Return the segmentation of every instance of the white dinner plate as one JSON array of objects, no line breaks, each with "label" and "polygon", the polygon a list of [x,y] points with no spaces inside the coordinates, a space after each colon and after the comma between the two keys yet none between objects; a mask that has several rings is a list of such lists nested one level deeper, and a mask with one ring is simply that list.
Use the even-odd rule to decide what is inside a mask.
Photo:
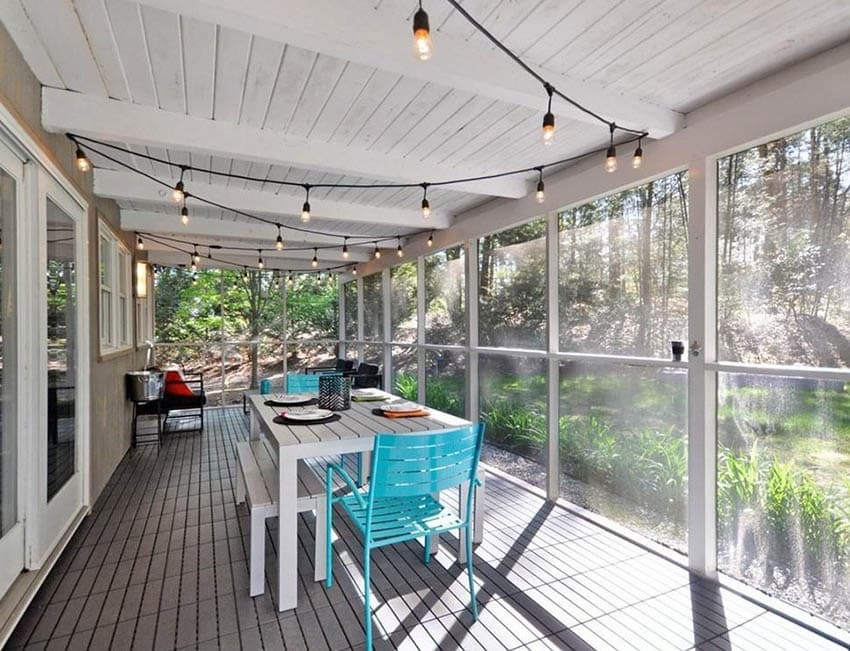
[{"label": "white dinner plate", "polygon": [[316,397],[309,394],[274,394],[267,397],[270,401],[281,404],[294,404],[306,402],[315,398]]},{"label": "white dinner plate", "polygon": [[287,411],[282,415],[286,418],[292,420],[323,420],[331,417],[335,414],[331,410],[321,409],[301,409],[299,410]]},{"label": "white dinner plate", "polygon": [[381,407],[382,410],[386,412],[413,412],[421,410],[423,407],[419,404],[408,401],[389,404],[387,404]]}]

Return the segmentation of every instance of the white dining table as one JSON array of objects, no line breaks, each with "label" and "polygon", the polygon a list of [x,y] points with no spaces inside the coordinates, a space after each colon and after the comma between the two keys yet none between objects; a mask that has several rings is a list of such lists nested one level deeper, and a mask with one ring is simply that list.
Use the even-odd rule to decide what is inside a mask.
[{"label": "white dining table", "polygon": [[[472,424],[467,420],[429,408],[430,415],[426,417],[400,418],[388,418],[374,414],[373,409],[384,403],[377,402],[352,402],[350,409],[338,412],[341,419],[325,424],[300,425],[278,424],[273,420],[283,408],[265,405],[268,395],[251,395],[249,399],[250,411],[250,439],[258,439],[265,436],[277,452],[279,521],[278,526],[278,570],[277,574],[278,608],[281,612],[297,607],[297,546],[297,463],[301,459],[339,455],[344,453],[371,452],[377,433],[399,433],[438,432]],[[476,539],[480,539],[483,517],[476,517]],[[461,537],[459,561],[463,562],[464,541]],[[388,401],[402,400],[388,393],[384,395]],[[465,485],[461,491],[461,498],[469,488]],[[460,499],[461,510],[465,507],[465,499]],[[364,469],[369,467],[364,458]]]}]

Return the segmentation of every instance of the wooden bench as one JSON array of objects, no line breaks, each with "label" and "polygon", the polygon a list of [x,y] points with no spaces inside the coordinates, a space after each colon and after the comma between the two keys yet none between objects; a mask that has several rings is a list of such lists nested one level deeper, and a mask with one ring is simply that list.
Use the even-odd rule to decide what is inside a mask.
[{"label": "wooden bench", "polygon": [[[236,504],[247,502],[250,513],[250,596],[256,596],[264,593],[265,531],[265,519],[278,516],[278,481],[276,459],[264,439],[237,442],[238,466],[236,489]],[[313,470],[303,461],[298,461],[298,495],[297,512],[314,511],[316,524],[315,539],[314,577],[316,581],[323,581],[326,576],[326,506],[325,485]]]}]

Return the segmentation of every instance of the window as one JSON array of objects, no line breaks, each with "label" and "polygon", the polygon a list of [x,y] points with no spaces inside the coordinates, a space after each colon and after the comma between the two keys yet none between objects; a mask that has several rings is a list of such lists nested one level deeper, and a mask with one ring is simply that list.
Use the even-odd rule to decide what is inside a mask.
[{"label": "window", "polygon": [[842,118],[741,151],[717,161],[717,346],[719,359],[735,366],[717,373],[717,521],[718,567],[724,572],[846,627],[850,622],[850,494],[850,314],[850,225],[847,200],[850,184],[850,118]]},{"label": "window", "polygon": [[528,349],[544,349],[546,344],[547,319],[546,310],[546,219],[537,219],[531,222],[482,238],[479,242],[479,341],[482,346]]},{"label": "window", "polygon": [[344,310],[345,320],[345,326],[344,339],[348,341],[353,341],[358,338],[357,333],[358,328],[357,323],[358,302],[357,291],[357,281],[353,280],[343,284],[343,290],[345,306]]},{"label": "window", "polygon": [[99,282],[100,286],[99,297],[100,301],[99,310],[100,353],[105,354],[130,348],[132,344],[132,257],[128,249],[117,237],[104,222],[99,221]]},{"label": "window", "polygon": [[566,210],[559,214],[559,306],[560,346],[562,351],[670,358],[670,341],[687,339],[688,241],[687,174],[682,172]]},{"label": "window", "polygon": [[464,248],[460,245],[426,256],[425,261],[425,336],[428,344],[461,345],[466,344],[466,308],[465,301],[466,289]]},{"label": "window", "polygon": [[417,305],[417,266],[415,262],[401,264],[391,269],[391,299],[390,306],[392,330],[390,340],[394,342],[407,343],[412,343],[416,341],[418,324]]},{"label": "window", "polygon": [[363,278],[363,301],[364,305],[363,324],[363,335],[365,341],[382,341],[384,336],[383,319],[383,290],[382,273],[378,273]]}]

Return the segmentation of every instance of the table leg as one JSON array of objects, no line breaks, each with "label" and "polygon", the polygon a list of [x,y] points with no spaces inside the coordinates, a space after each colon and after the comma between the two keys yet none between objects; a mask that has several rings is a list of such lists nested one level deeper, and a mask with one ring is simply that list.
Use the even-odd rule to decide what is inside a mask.
[{"label": "table leg", "polygon": [[253,407],[250,411],[249,422],[249,440],[257,440],[261,438],[261,434],[258,420],[257,415]]},{"label": "table leg", "polygon": [[297,606],[297,588],[298,582],[297,559],[297,460],[279,451],[278,458],[279,502],[278,541],[278,611],[293,609]]},{"label": "table leg", "polygon": [[360,477],[358,477],[358,482],[360,486],[367,484],[370,478],[371,464],[371,450],[362,451],[361,464],[362,473]]}]

